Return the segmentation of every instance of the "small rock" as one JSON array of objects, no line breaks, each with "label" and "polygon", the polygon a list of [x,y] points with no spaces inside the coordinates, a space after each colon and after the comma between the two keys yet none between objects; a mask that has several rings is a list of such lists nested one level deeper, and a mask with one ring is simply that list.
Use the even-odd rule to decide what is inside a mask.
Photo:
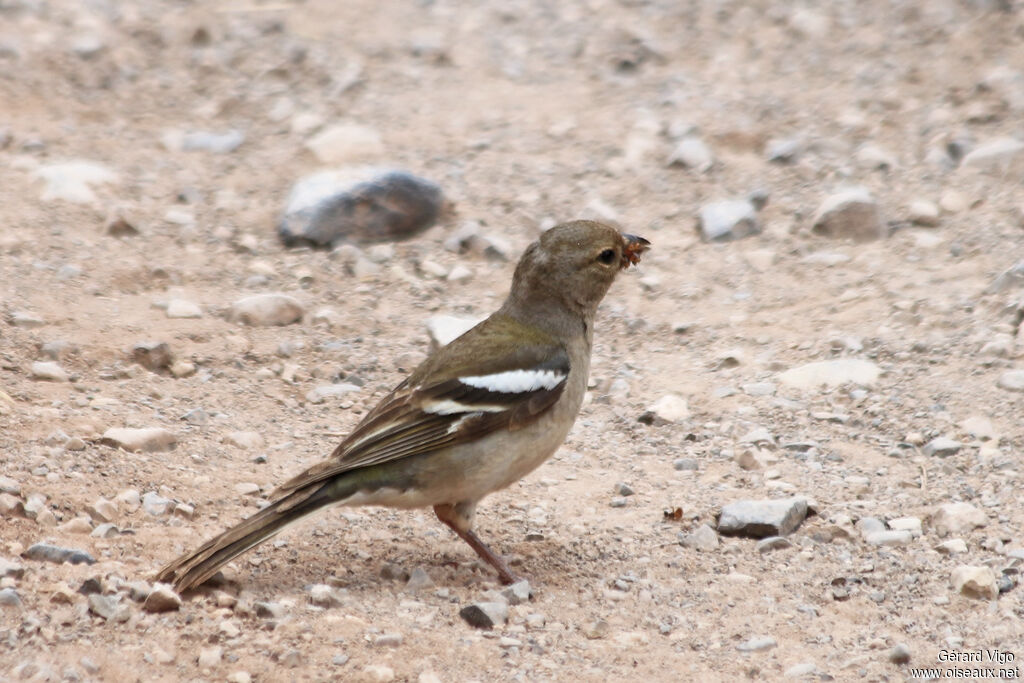
[{"label": "small rock", "polygon": [[997,382],[997,386],[1008,391],[1020,392],[1024,392],[1024,370],[1010,370],[1001,374]]},{"label": "small rock", "polygon": [[81,550],[64,548],[47,544],[38,543],[29,547],[22,555],[26,559],[51,562],[58,564],[64,563],[77,564],[94,564],[95,560],[92,556]]},{"label": "small rock", "polygon": [[611,628],[609,623],[604,620],[598,620],[584,625],[581,630],[586,638],[592,640],[596,640],[605,638],[609,635]]},{"label": "small rock", "polygon": [[203,315],[202,309],[196,303],[183,299],[172,299],[168,304],[166,310],[166,317],[174,319],[184,319],[201,318]]},{"label": "small rock", "polygon": [[62,382],[67,382],[70,378],[68,374],[58,363],[51,361],[37,361],[32,363],[31,368],[31,374],[34,379],[47,381]]},{"label": "small rock", "polygon": [[197,660],[198,665],[200,669],[212,668],[218,666],[223,657],[223,648],[215,646],[208,648],[202,648],[199,653]]},{"label": "small rock", "polygon": [[461,618],[473,627],[483,629],[491,629],[498,625],[503,624],[507,621],[509,612],[507,603],[502,602],[477,602],[462,608],[459,613]]},{"label": "small rock", "polygon": [[103,523],[96,526],[92,531],[90,535],[95,538],[109,539],[122,535],[120,530],[114,523]]},{"label": "small rock", "polygon": [[15,311],[10,314],[9,319],[10,324],[16,327],[27,329],[35,329],[43,326],[46,324],[45,320],[37,315],[24,311]]},{"label": "small rock", "polygon": [[862,167],[871,170],[880,170],[887,171],[896,167],[897,163],[895,157],[888,151],[872,143],[865,143],[857,149],[855,156],[857,163]]},{"label": "small rock", "polygon": [[741,535],[756,538],[787,535],[793,531],[802,523],[808,512],[807,500],[803,498],[789,498],[777,500],[748,500],[731,503],[723,507],[718,520],[718,532],[725,535]]},{"label": "small rock", "polygon": [[625,507],[628,503],[627,499],[621,496],[613,497],[609,503],[609,506],[613,508],[620,508]]},{"label": "small rock", "polygon": [[615,484],[613,488],[613,492],[619,495],[626,497],[634,495],[635,493],[634,489],[627,484],[622,482],[620,482]]},{"label": "small rock", "polygon": [[342,123],[325,128],[306,142],[305,147],[312,152],[322,164],[350,163],[379,157],[384,151],[384,146],[380,135],[374,128],[354,123]]},{"label": "small rock", "polygon": [[182,503],[178,503],[174,505],[173,515],[186,520],[190,520],[194,519],[195,509],[193,505]]},{"label": "small rock", "polygon": [[427,571],[421,567],[415,567],[410,573],[409,579],[406,583],[406,589],[414,592],[424,590],[433,587],[434,583]]},{"label": "small rock", "polygon": [[427,319],[426,324],[427,330],[434,348],[445,346],[481,322],[481,318],[466,318],[447,315],[436,315]]},{"label": "small rock", "polygon": [[333,587],[325,584],[316,584],[310,587],[310,602],[315,605],[326,608],[330,608],[340,606],[343,604],[341,599]]},{"label": "small rock", "polygon": [[120,492],[116,497],[116,501],[125,507],[130,513],[135,511],[142,505],[140,493],[134,489],[127,489]]},{"label": "small rock", "polygon": [[650,405],[638,419],[641,423],[652,425],[656,424],[660,425],[680,422],[689,418],[690,414],[687,399],[674,394],[666,394]]},{"label": "small rock", "polygon": [[174,506],[174,502],[152,491],[146,493],[142,498],[142,506],[149,515],[156,516],[161,516],[170,512]]},{"label": "small rock", "polygon": [[21,599],[16,590],[13,588],[6,588],[0,589],[0,608],[15,607],[20,607],[22,603]]},{"label": "small rock", "polygon": [[16,562],[6,560],[0,556],[0,578],[9,578],[20,579],[24,574],[24,567],[20,564]]},{"label": "small rock", "polygon": [[528,581],[524,579],[516,582],[502,589],[501,594],[508,602],[511,605],[518,605],[528,602],[532,596],[532,590]]},{"label": "small rock", "polygon": [[988,519],[983,511],[966,502],[954,502],[941,505],[938,510],[931,517],[931,524],[937,534],[941,537],[951,534],[957,534],[986,526]]},{"label": "small rock", "polygon": [[938,437],[925,444],[922,450],[925,455],[930,457],[934,456],[942,458],[956,454],[962,447],[961,443],[952,439],[942,437]]},{"label": "small rock", "polygon": [[164,342],[141,342],[132,347],[132,357],[135,362],[152,371],[157,372],[169,368],[173,361],[173,357],[168,344]]},{"label": "small rock", "polygon": [[363,675],[362,679],[368,683],[390,683],[395,680],[396,674],[392,668],[384,665],[366,665],[362,671]]},{"label": "small rock", "polygon": [[22,492],[20,483],[16,480],[10,477],[0,475],[0,493],[9,494],[15,496],[20,496]]},{"label": "small rock", "polygon": [[240,495],[244,496],[249,495],[258,495],[261,489],[259,485],[253,482],[240,482],[234,486],[234,490]]},{"label": "small rock", "polygon": [[992,422],[988,417],[979,415],[971,415],[958,424],[962,430],[974,438],[983,441],[997,441],[999,436]]},{"label": "small rock", "polygon": [[282,326],[300,322],[305,312],[303,305],[296,298],[280,293],[264,293],[254,295],[237,300],[232,304],[228,314],[229,321],[252,326]]},{"label": "small rock", "polygon": [[117,174],[100,164],[79,160],[40,166],[34,173],[35,177],[42,179],[46,185],[41,197],[42,201],[61,200],[76,203],[93,203],[98,199],[93,191],[93,186],[115,183],[118,179]]},{"label": "small rock", "polygon": [[28,517],[23,501],[13,495],[6,493],[0,493],[0,517]]},{"label": "small rock", "polygon": [[278,231],[279,237],[286,246],[306,245],[327,248],[343,243],[364,244],[395,241],[412,237],[433,226],[439,218],[445,203],[441,188],[433,182],[404,171],[362,167],[317,173],[299,180],[290,193]]},{"label": "small rock", "polygon": [[703,173],[711,169],[714,163],[714,158],[710,148],[699,138],[695,136],[686,136],[680,140],[668,159],[668,166],[680,165]]},{"label": "small rock", "polygon": [[765,149],[765,158],[770,162],[782,164],[793,163],[798,157],[801,151],[802,145],[801,141],[797,138],[787,138],[769,140]]},{"label": "small rock", "polygon": [[894,664],[900,665],[904,665],[910,662],[911,658],[911,652],[909,648],[906,644],[900,643],[890,649],[888,656],[889,661]]},{"label": "small rock", "polygon": [[760,449],[752,448],[745,448],[735,452],[734,460],[739,467],[744,470],[749,471],[759,470],[764,468],[765,464],[761,455]]},{"label": "small rock", "polygon": [[673,461],[673,468],[678,471],[697,471],[699,468],[699,464],[694,458],[681,458]]},{"label": "small rock", "polygon": [[76,517],[58,526],[58,530],[63,533],[80,534],[89,534],[92,530],[91,519],[84,517]]},{"label": "small rock", "polygon": [[719,540],[718,535],[708,524],[702,524],[689,534],[679,534],[679,543],[683,546],[701,552],[710,552],[716,550],[719,546]]},{"label": "small rock", "polygon": [[787,538],[780,536],[772,536],[761,539],[755,546],[758,552],[764,554],[777,550],[786,549],[793,546],[792,542]]},{"label": "small rock", "polygon": [[102,595],[101,593],[92,593],[87,596],[88,608],[90,612],[106,620],[112,620],[117,612],[118,604],[116,598],[109,596]]},{"label": "small rock", "polygon": [[362,390],[362,388],[354,384],[342,382],[328,385],[319,385],[305,394],[306,401],[313,404],[321,404],[332,398],[341,398],[353,392],[357,392]]},{"label": "small rock", "polygon": [[187,133],[182,137],[180,147],[184,151],[206,151],[219,154],[225,154],[235,151],[245,141],[245,134],[238,130],[230,130],[223,133],[217,133],[205,131],[196,131]]},{"label": "small rock", "polygon": [[224,438],[225,442],[236,447],[248,450],[254,450],[263,448],[265,444],[263,437],[258,432],[252,431],[235,431],[227,434]]},{"label": "small rock", "polygon": [[768,650],[776,647],[777,641],[771,637],[755,637],[749,639],[738,645],[736,649],[742,652],[758,652]]},{"label": "small rock", "polygon": [[256,601],[253,606],[256,616],[261,618],[270,619],[280,619],[285,616],[286,610],[284,606],[279,603],[270,601]]},{"label": "small rock", "polygon": [[889,231],[881,218],[878,205],[867,189],[858,187],[839,192],[826,198],[818,208],[812,222],[812,231],[819,235],[834,238],[851,238],[857,241],[866,241],[887,237]]},{"label": "small rock", "polygon": [[181,598],[173,589],[169,584],[156,583],[152,588],[145,600],[142,608],[147,612],[154,613],[159,613],[178,610],[182,604]]},{"label": "small rock", "polygon": [[908,217],[913,224],[929,227],[933,227],[939,224],[939,207],[932,202],[925,200],[915,200],[908,206]]},{"label": "small rock", "polygon": [[172,376],[176,378],[184,378],[193,375],[196,371],[196,365],[190,361],[178,360],[171,364],[169,369]]},{"label": "small rock", "polygon": [[833,388],[849,383],[865,386],[873,386],[881,373],[881,369],[873,362],[857,359],[844,358],[834,360],[813,362],[793,368],[778,375],[779,382],[789,387],[802,390],[815,389],[823,385]]},{"label": "small rock", "polygon": [[913,540],[914,536],[910,531],[902,530],[883,530],[869,533],[865,535],[865,541],[870,545],[885,547],[896,547],[909,545]]},{"label": "small rock", "polygon": [[727,200],[707,204],[702,207],[699,214],[698,228],[704,241],[720,241],[737,240],[760,232],[761,228],[757,216],[756,209],[752,203],[747,200]]},{"label": "small rock", "polygon": [[121,215],[114,215],[108,219],[104,228],[105,233],[113,237],[132,237],[141,233],[134,223],[127,218]]},{"label": "small rock", "polygon": [[1024,154],[1024,142],[1011,138],[999,138],[980,145],[965,155],[961,163],[961,167],[985,170],[1005,170],[1017,159]]},{"label": "small rock", "polygon": [[785,670],[783,675],[787,678],[803,678],[815,673],[817,670],[817,665],[813,662],[801,662],[790,667]]},{"label": "small rock", "polygon": [[999,591],[996,573],[988,566],[972,566],[962,565],[953,570],[951,577],[951,583],[955,591],[967,597],[979,599],[994,599],[998,597]]},{"label": "small rock", "polygon": [[397,647],[401,645],[403,641],[403,636],[398,633],[385,633],[374,638],[373,645],[377,647]]},{"label": "small rock", "polygon": [[935,546],[935,550],[943,554],[949,555],[966,553],[968,549],[966,542],[962,539],[956,538],[944,541]]},{"label": "small rock", "polygon": [[897,530],[908,531],[916,537],[922,535],[922,523],[920,518],[909,516],[890,520],[888,524],[889,528],[893,530]]},{"label": "small rock", "polygon": [[101,439],[101,443],[129,451],[140,452],[156,452],[172,450],[177,445],[177,436],[172,432],[163,428],[111,428],[105,431]]}]

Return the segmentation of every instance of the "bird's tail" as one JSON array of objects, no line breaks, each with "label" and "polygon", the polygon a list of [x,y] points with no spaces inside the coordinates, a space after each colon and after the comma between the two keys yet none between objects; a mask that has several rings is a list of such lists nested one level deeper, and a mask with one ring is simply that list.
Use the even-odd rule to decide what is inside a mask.
[{"label": "bird's tail", "polygon": [[306,516],[339,500],[327,494],[326,487],[320,486],[311,491],[299,489],[272,503],[228,530],[211,539],[195,550],[185,554],[165,566],[155,577],[157,582],[171,583],[178,592],[184,592],[201,584],[210,578],[224,565],[283,530],[288,526]]}]

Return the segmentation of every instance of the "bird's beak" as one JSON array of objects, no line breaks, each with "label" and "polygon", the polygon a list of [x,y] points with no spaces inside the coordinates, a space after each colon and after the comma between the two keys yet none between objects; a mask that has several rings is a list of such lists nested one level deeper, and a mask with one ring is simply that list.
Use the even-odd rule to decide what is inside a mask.
[{"label": "bird's beak", "polygon": [[625,246],[623,253],[621,267],[624,269],[631,265],[635,265],[639,263],[641,254],[647,251],[650,246],[650,242],[644,238],[629,234],[623,234],[622,236],[625,242]]}]

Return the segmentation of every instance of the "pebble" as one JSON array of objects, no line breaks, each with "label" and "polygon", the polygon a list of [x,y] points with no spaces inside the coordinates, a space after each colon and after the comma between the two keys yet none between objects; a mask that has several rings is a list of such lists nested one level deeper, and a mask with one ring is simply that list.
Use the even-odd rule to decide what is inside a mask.
[{"label": "pebble", "polygon": [[896,158],[890,152],[879,146],[872,143],[865,143],[859,147],[855,154],[856,161],[862,167],[871,170],[880,170],[887,171],[893,169],[897,166]]},{"label": "pebble", "polygon": [[725,535],[741,535],[754,538],[788,535],[802,523],[808,512],[807,499],[798,497],[774,500],[746,500],[734,502],[723,506],[719,516],[717,527],[718,532]]},{"label": "pebble", "polygon": [[954,591],[967,597],[979,599],[995,599],[999,593],[997,578],[995,573],[990,567],[961,565],[954,569],[951,575],[951,581]]},{"label": "pebble", "polygon": [[440,186],[431,181],[404,171],[363,167],[321,172],[301,179],[293,186],[278,228],[278,236],[286,246],[306,245],[327,248],[343,243],[366,244],[407,239],[433,226],[440,216],[445,202]]},{"label": "pebble", "polygon": [[679,533],[679,545],[701,552],[710,552],[716,550],[719,546],[719,541],[718,534],[708,524],[702,524],[692,532],[687,534]]},{"label": "pebble", "polygon": [[503,624],[507,621],[509,613],[508,606],[505,602],[477,602],[462,608],[459,613],[460,617],[470,625],[476,628],[485,629],[491,629],[498,625]]},{"label": "pebble", "polygon": [[913,540],[914,536],[910,531],[904,530],[883,530],[879,531],[875,531],[865,534],[865,541],[870,545],[884,547],[896,547],[909,545]]},{"label": "pebble", "polygon": [[17,592],[14,588],[9,587],[7,588],[0,589],[0,607],[20,607],[22,603],[21,599]]},{"label": "pebble", "polygon": [[961,167],[985,170],[1004,170],[1017,159],[1024,155],[1024,142],[1011,138],[1005,137],[995,139],[978,146],[964,156],[961,162]]},{"label": "pebble", "polygon": [[145,600],[143,604],[143,608],[146,612],[155,613],[159,613],[178,610],[182,606],[182,601],[180,597],[169,584],[156,583],[152,588]]},{"label": "pebble", "polygon": [[9,319],[10,324],[16,327],[27,329],[35,329],[44,326],[46,323],[44,319],[37,315],[26,311],[15,311],[10,314]]},{"label": "pebble", "polygon": [[680,165],[703,173],[711,169],[714,163],[714,157],[709,147],[697,136],[686,136],[680,140],[670,155],[667,162],[669,166]]},{"label": "pebble", "polygon": [[966,542],[962,539],[956,538],[944,541],[935,546],[935,550],[943,554],[949,555],[966,553],[968,549]]},{"label": "pebble", "polygon": [[256,601],[253,605],[254,611],[257,617],[268,619],[280,619],[285,616],[287,612],[284,606],[280,603],[269,601]]},{"label": "pebble", "polygon": [[954,502],[941,505],[937,511],[931,516],[931,525],[940,538],[950,534],[957,534],[986,526],[988,519],[983,511],[966,502]]},{"label": "pebble", "polygon": [[1010,370],[1001,374],[997,382],[997,386],[1008,391],[1024,392],[1024,370]]},{"label": "pebble", "polygon": [[166,317],[174,319],[185,319],[200,318],[204,315],[199,305],[187,300],[181,299],[172,299],[168,304],[166,310]]},{"label": "pebble", "polygon": [[627,497],[636,494],[633,488],[627,484],[622,482],[618,482],[613,487],[613,492],[619,495]]},{"label": "pebble", "polygon": [[699,463],[694,458],[681,458],[673,461],[673,468],[678,471],[697,471],[699,468]]},{"label": "pebble", "polygon": [[906,644],[900,643],[894,646],[889,650],[888,659],[891,663],[899,665],[904,665],[910,662],[911,658],[911,652],[909,648]]},{"label": "pebble", "polygon": [[446,345],[479,323],[482,318],[468,318],[445,315],[434,315],[426,320],[427,331],[433,347],[438,348]]},{"label": "pebble", "polygon": [[245,134],[238,130],[230,130],[222,133],[217,133],[206,131],[196,131],[187,133],[182,136],[179,148],[184,151],[205,151],[221,154],[233,152],[245,142]]},{"label": "pebble", "polygon": [[942,458],[956,454],[962,447],[962,443],[952,439],[944,437],[938,437],[925,444],[922,450],[925,455],[930,457],[934,456]]},{"label": "pebble", "polygon": [[16,480],[7,476],[0,475],[0,493],[9,494],[15,496],[20,496],[22,492],[21,484]]},{"label": "pebble", "polygon": [[581,630],[586,638],[592,640],[596,640],[606,638],[610,632],[610,624],[604,620],[598,620],[584,625]]},{"label": "pebble", "polygon": [[111,596],[106,596],[100,593],[90,593],[87,597],[88,608],[90,612],[108,621],[114,619],[117,615],[119,605],[117,599]]},{"label": "pebble", "polygon": [[821,203],[812,220],[812,231],[818,235],[834,238],[851,238],[857,241],[867,241],[886,237],[889,231],[881,218],[878,204],[866,188],[855,187],[830,195]]},{"label": "pebble", "polygon": [[785,670],[783,675],[788,678],[803,678],[815,673],[817,670],[817,665],[813,662],[801,662],[790,667]]},{"label": "pebble", "polygon": [[234,431],[225,435],[224,440],[227,443],[236,447],[249,450],[261,449],[265,446],[265,442],[262,436],[258,432],[252,431]]},{"label": "pebble", "polygon": [[380,135],[376,129],[356,123],[340,123],[325,128],[306,141],[305,146],[323,164],[333,164],[357,162],[378,157],[384,153],[384,146]]},{"label": "pebble", "polygon": [[117,182],[118,178],[117,174],[101,164],[82,160],[42,165],[32,175],[43,180],[45,187],[41,196],[42,201],[62,200],[74,203],[94,203],[98,199],[93,190],[93,186],[111,184]]},{"label": "pebble", "polygon": [[170,513],[174,506],[174,502],[166,498],[155,492],[150,491],[143,495],[141,503],[144,510],[149,514],[153,516],[160,516]]},{"label": "pebble", "polygon": [[306,401],[313,404],[321,404],[332,398],[341,398],[353,392],[361,391],[363,388],[353,384],[343,382],[326,385],[319,385],[305,394]]},{"label": "pebble", "polygon": [[92,532],[92,524],[90,519],[86,517],[76,517],[56,527],[63,533],[80,534],[88,534]]},{"label": "pebble", "polygon": [[939,207],[931,201],[925,200],[916,200],[911,202],[908,208],[908,217],[912,224],[929,227],[933,227],[939,225]]},{"label": "pebble", "polygon": [[705,204],[700,210],[698,220],[698,227],[702,238],[706,241],[722,241],[737,240],[760,232],[761,228],[759,223],[755,206],[749,200],[726,200]]},{"label": "pebble", "polygon": [[755,547],[758,552],[764,554],[777,550],[786,549],[793,546],[792,542],[787,538],[780,536],[769,536],[758,541]]},{"label": "pebble", "polygon": [[647,408],[638,419],[641,423],[652,425],[661,425],[681,422],[689,418],[691,413],[686,399],[673,393],[661,397]]},{"label": "pebble", "polygon": [[848,383],[863,386],[873,386],[881,373],[880,367],[873,362],[859,359],[844,358],[832,360],[814,362],[792,368],[778,375],[778,380],[783,384],[794,389],[807,390],[816,389],[823,385],[829,388],[834,388]]},{"label": "pebble", "polygon": [[140,342],[133,346],[132,351],[132,360],[145,368],[155,372],[169,368],[173,361],[173,357],[168,344],[164,342]]},{"label": "pebble", "polygon": [[533,594],[530,584],[527,580],[522,579],[502,589],[501,594],[508,602],[511,605],[517,605],[525,603],[529,601]]},{"label": "pebble", "polygon": [[966,418],[959,423],[960,428],[969,435],[974,438],[983,441],[993,441],[998,440],[998,433],[991,419],[985,416],[979,415],[973,415]]},{"label": "pebble", "polygon": [[29,547],[22,555],[26,559],[51,562],[57,564],[68,563],[73,565],[84,564],[92,565],[97,561],[90,555],[83,550],[65,548],[48,544],[38,543]]},{"label": "pebble", "polygon": [[197,660],[198,665],[200,669],[204,669],[216,667],[221,661],[223,657],[223,648],[215,646],[213,647],[200,649]]},{"label": "pebble", "polygon": [[61,382],[66,382],[70,379],[69,375],[58,363],[51,361],[37,361],[32,363],[31,368],[31,374],[34,379],[46,381]]},{"label": "pebble", "polygon": [[395,680],[396,676],[395,672],[391,667],[383,665],[366,665],[362,671],[364,680],[368,683],[390,683]]},{"label": "pebble", "polygon": [[765,148],[765,158],[770,162],[782,164],[786,164],[795,162],[799,156],[802,150],[802,144],[799,138],[782,138],[780,139],[773,139],[768,141]]},{"label": "pebble", "polygon": [[403,642],[403,636],[398,633],[385,633],[374,638],[373,645],[377,647],[399,647]]},{"label": "pebble", "polygon": [[889,528],[893,530],[899,530],[911,532],[915,537],[922,535],[922,522],[920,518],[911,516],[891,519],[888,523]]},{"label": "pebble", "polygon": [[259,485],[253,482],[240,482],[234,486],[234,490],[240,495],[244,496],[249,495],[258,495],[261,489]]},{"label": "pebble", "polygon": [[24,566],[14,561],[10,561],[0,557],[0,578],[9,578],[20,579],[24,574]]},{"label": "pebble", "polygon": [[758,652],[768,650],[777,646],[777,640],[771,637],[764,636],[760,637],[753,637],[737,645],[736,649],[742,652]]},{"label": "pebble", "polygon": [[326,608],[330,608],[340,606],[343,604],[341,599],[336,590],[332,587],[326,584],[315,584],[309,588],[310,595],[309,599],[312,604]]},{"label": "pebble", "polygon": [[152,428],[111,428],[106,430],[101,439],[101,443],[133,452],[158,452],[171,450],[177,445],[177,436],[172,432],[164,428],[156,427]]},{"label": "pebble", "polygon": [[228,320],[234,322],[252,326],[282,326],[299,322],[305,313],[304,306],[296,299],[289,295],[281,293],[263,293],[250,296],[237,300],[232,304],[228,313]]},{"label": "pebble", "polygon": [[415,567],[410,573],[408,581],[406,583],[406,589],[410,591],[415,592],[431,588],[434,584],[433,580],[424,568],[420,567]]}]

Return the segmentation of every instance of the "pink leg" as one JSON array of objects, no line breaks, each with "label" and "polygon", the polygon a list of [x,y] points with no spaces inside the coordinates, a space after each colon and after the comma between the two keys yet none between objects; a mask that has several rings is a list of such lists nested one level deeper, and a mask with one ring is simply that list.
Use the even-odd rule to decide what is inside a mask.
[{"label": "pink leg", "polygon": [[514,583],[519,580],[511,571],[503,559],[489,548],[471,529],[472,509],[470,507],[468,515],[457,506],[445,504],[433,506],[434,511],[438,518],[450,528],[474,550],[481,558],[495,569],[498,573],[501,583],[506,585]]}]

